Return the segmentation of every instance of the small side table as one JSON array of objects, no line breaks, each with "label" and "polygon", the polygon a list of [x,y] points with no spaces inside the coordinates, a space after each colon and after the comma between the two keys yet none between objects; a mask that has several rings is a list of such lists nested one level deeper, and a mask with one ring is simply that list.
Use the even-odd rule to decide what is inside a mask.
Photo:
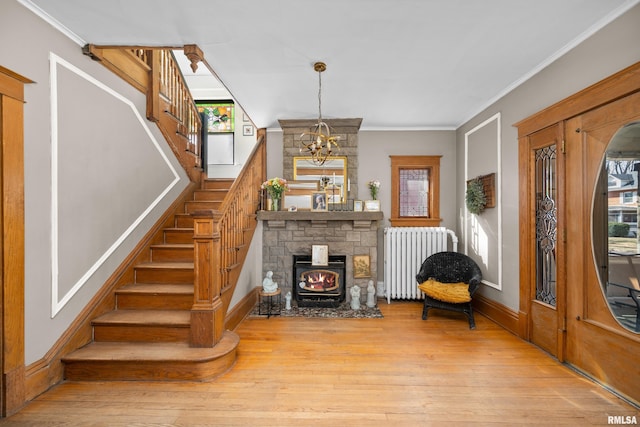
[{"label": "small side table", "polygon": [[[274,292],[268,293],[261,290],[259,292],[260,299],[259,304],[259,315],[263,315],[266,314],[268,318],[273,315],[273,316],[280,315],[281,307],[281,289],[278,289]],[[262,313],[263,303],[266,307],[266,313]]]}]

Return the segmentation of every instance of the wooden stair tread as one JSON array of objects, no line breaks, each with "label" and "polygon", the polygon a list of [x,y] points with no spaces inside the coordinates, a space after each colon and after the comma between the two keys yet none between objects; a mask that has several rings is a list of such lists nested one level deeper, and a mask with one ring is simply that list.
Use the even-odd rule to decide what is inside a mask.
[{"label": "wooden stair tread", "polygon": [[173,342],[169,343],[165,342],[153,343],[146,342],[142,343],[136,342],[93,342],[67,355],[63,360],[66,363],[86,361],[121,361],[125,362],[133,361],[168,362],[201,362],[218,358],[227,354],[237,347],[239,340],[239,336],[231,331],[225,331],[220,341],[213,348],[201,348],[189,347],[189,343]]},{"label": "wooden stair tread", "polygon": [[181,249],[194,248],[194,244],[190,243],[160,243],[156,244],[150,245],[151,248],[162,248]]},{"label": "wooden stair tread", "polygon": [[194,290],[194,286],[190,284],[166,284],[144,283],[135,283],[124,285],[115,291],[119,294],[166,294],[170,295],[187,294],[193,294]]},{"label": "wooden stair tread", "polygon": [[121,326],[126,325],[132,326],[136,325],[141,326],[159,326],[190,327],[190,312],[186,310],[115,310],[104,314],[93,320],[92,323],[94,326],[103,325]]},{"label": "wooden stair tread", "polygon": [[160,268],[167,269],[194,269],[194,262],[146,262],[144,263],[140,263],[135,266],[136,269],[156,269]]}]

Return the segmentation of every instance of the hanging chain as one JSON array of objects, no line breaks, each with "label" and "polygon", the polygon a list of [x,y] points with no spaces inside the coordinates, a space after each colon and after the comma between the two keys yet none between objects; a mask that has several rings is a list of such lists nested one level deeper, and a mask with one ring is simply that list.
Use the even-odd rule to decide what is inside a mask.
[{"label": "hanging chain", "polygon": [[318,101],[319,118],[319,122],[322,122],[321,103],[321,88],[322,84],[321,79],[322,72],[320,70],[318,73],[319,82]]}]

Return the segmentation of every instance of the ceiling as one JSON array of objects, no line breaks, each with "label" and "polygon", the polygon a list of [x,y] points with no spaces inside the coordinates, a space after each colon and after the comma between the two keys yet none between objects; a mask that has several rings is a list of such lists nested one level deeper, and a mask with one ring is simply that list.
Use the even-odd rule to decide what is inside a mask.
[{"label": "ceiling", "polygon": [[322,75],[322,114],[324,118],[363,118],[362,129],[455,129],[496,100],[532,76],[555,59],[636,4],[639,0],[335,0],[180,0],[18,0],[61,29],[81,44],[171,46],[195,44],[200,47],[210,68],[258,127],[279,128],[278,119],[314,118],[318,116],[318,73],[313,70],[313,62],[324,61],[328,68]]}]

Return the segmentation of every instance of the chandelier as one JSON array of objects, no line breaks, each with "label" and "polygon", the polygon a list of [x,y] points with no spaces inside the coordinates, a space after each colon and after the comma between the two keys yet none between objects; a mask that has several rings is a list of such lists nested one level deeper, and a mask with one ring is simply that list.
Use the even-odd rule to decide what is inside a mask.
[{"label": "chandelier", "polygon": [[328,124],[323,121],[321,109],[321,91],[322,87],[321,80],[321,73],[326,70],[326,64],[322,62],[316,62],[313,67],[318,74],[319,81],[318,102],[318,106],[319,116],[318,121],[309,132],[306,132],[301,135],[300,148],[300,152],[311,156],[313,163],[320,166],[324,164],[334,151],[338,151],[340,148],[337,142],[340,138],[339,136],[332,136]]}]

